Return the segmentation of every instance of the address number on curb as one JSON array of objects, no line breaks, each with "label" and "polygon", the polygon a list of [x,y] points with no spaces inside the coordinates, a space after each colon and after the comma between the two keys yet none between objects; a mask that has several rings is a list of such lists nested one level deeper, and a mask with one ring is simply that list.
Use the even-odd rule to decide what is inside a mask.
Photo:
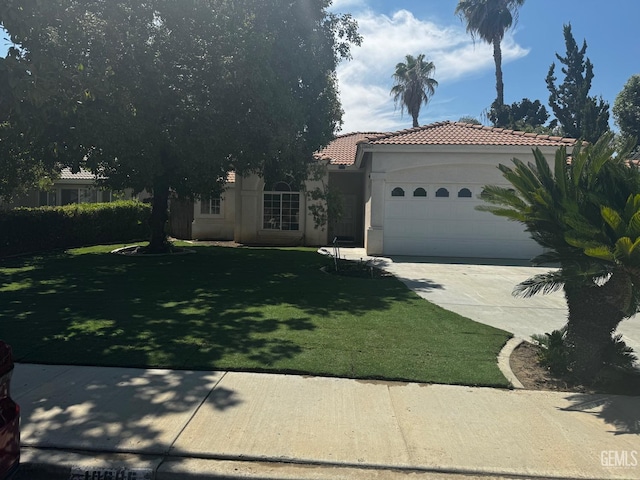
[{"label": "address number on curb", "polygon": [[120,468],[100,468],[88,469],[81,467],[73,467],[71,471],[71,475],[69,480],[153,480],[153,473],[151,469],[132,469],[124,467]]}]

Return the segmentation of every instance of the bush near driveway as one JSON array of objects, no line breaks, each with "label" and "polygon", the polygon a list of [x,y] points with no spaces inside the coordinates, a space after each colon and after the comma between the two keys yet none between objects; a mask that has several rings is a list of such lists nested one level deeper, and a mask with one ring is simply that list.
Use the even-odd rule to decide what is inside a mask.
[{"label": "bush near driveway", "polygon": [[246,370],[459,384],[508,386],[496,365],[496,357],[510,334],[451,313],[422,299],[394,278],[353,278],[324,274],[320,269],[330,260],[308,249],[229,248],[208,246],[190,246],[197,254],[169,257],[133,257],[107,254],[115,245],[72,250],[63,254],[7,259],[0,264],[0,318],[4,338],[13,345],[17,359],[23,362],[188,369]]}]

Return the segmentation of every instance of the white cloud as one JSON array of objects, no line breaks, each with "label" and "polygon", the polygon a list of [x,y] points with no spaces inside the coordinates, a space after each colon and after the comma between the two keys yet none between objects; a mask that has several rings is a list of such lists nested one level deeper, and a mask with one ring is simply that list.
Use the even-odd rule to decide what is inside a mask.
[{"label": "white cloud", "polygon": [[[430,21],[420,20],[407,10],[399,10],[390,17],[364,9],[353,14],[359,25],[359,31],[363,38],[362,46],[352,48],[353,59],[340,65],[337,71],[343,108],[345,112],[343,132],[393,130],[406,127],[411,121],[401,117],[399,110],[394,113],[394,105],[389,93],[396,64],[404,59],[405,55],[423,53],[436,67],[434,78],[442,85],[490,71],[494,68],[492,47],[482,41],[474,43],[461,25],[439,25]],[[528,51],[517,44],[509,33],[502,44],[503,64],[527,55]],[[426,114],[440,113],[439,118],[446,117],[447,100],[431,104]],[[338,0],[337,4],[363,3],[358,0]],[[421,117],[421,124],[428,123],[428,118]]]}]

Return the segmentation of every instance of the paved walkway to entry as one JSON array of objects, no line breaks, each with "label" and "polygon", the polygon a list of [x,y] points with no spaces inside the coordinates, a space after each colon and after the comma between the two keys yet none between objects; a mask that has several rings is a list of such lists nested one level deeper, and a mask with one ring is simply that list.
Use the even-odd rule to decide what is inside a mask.
[{"label": "paved walkway to entry", "polygon": [[[526,279],[549,270],[548,268],[526,266],[525,262],[507,264],[498,260],[493,262],[483,259],[458,259],[419,257],[368,257],[363,248],[340,248],[340,257],[352,260],[366,259],[374,262],[397,277],[420,296],[444,308],[479,322],[509,331],[517,337],[527,339],[533,334],[545,333],[560,328],[566,323],[567,315],[566,303],[562,291],[528,298],[517,298],[512,295],[514,286]],[[622,322],[619,329],[628,345],[640,354],[640,317],[636,316]]]}]

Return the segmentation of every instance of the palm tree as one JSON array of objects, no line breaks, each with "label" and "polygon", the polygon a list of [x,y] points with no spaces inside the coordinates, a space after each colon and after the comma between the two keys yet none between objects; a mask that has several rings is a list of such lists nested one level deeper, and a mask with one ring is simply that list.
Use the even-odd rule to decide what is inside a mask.
[{"label": "palm tree", "polygon": [[400,105],[403,113],[405,108],[412,117],[413,121],[413,127],[419,127],[418,119],[421,106],[428,103],[429,98],[434,94],[438,83],[432,76],[435,71],[435,66],[433,62],[425,61],[425,54],[420,54],[415,58],[411,55],[406,55],[405,62],[401,62],[397,64],[393,76],[395,83],[391,90],[390,94],[393,95],[396,106]]},{"label": "palm tree", "polygon": [[518,13],[518,8],[524,4],[525,0],[460,0],[454,13],[467,23],[466,30],[474,39],[478,37],[488,43],[493,45],[493,53],[496,71],[496,83],[497,97],[495,103],[497,108],[501,108],[504,104],[504,89],[502,69],[501,65],[502,61],[501,42],[507,30],[517,21]]},{"label": "palm tree", "polygon": [[560,266],[557,270],[530,278],[516,287],[514,294],[525,296],[550,292],[563,288],[569,311],[565,344],[568,350],[572,372],[582,382],[592,382],[606,361],[606,352],[612,340],[612,335],[620,322],[636,313],[640,305],[640,194],[640,173],[636,167],[626,164],[629,148],[613,149],[611,134],[606,134],[595,145],[576,146],[568,163],[565,148],[557,151],[553,170],[539,150],[534,151],[535,165],[514,159],[514,169],[500,164],[500,169],[513,188],[487,186],[482,197],[491,204],[477,208],[523,223],[534,239],[548,251],[532,260],[536,264],[554,263]]}]

